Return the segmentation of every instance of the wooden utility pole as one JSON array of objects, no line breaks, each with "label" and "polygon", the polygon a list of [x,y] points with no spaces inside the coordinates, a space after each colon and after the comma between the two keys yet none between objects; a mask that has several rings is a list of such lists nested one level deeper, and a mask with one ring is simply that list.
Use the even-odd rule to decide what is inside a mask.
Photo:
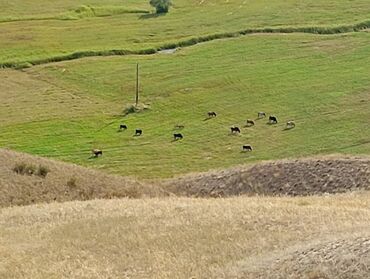
[{"label": "wooden utility pole", "polygon": [[139,63],[137,63],[136,74],[136,98],[135,105],[137,108],[139,101]]}]

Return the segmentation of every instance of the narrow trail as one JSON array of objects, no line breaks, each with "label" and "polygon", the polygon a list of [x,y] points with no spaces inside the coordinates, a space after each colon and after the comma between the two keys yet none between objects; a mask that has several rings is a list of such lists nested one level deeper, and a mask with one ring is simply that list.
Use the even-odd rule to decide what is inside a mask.
[{"label": "narrow trail", "polygon": [[236,38],[249,35],[258,34],[282,34],[303,33],[321,35],[331,35],[360,32],[370,28],[370,20],[350,25],[343,25],[331,27],[313,27],[294,27],[272,28],[266,28],[246,29],[234,32],[218,33],[211,35],[190,38],[176,43],[167,43],[155,48],[149,48],[138,50],[117,49],[94,51],[79,51],[64,55],[59,55],[46,58],[20,62],[16,63],[10,62],[0,63],[0,68],[11,68],[19,70],[37,65],[40,65],[79,59],[89,57],[96,57],[138,55],[150,55],[159,53],[165,51],[170,51],[181,47],[181,48],[193,46],[198,44],[216,40]]}]

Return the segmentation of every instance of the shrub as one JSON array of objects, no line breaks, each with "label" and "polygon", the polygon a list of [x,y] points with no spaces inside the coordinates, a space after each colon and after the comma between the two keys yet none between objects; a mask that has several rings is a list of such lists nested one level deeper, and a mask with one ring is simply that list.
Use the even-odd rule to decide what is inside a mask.
[{"label": "shrub", "polygon": [[41,177],[45,178],[49,172],[49,169],[45,166],[40,165],[37,171],[37,175]]},{"label": "shrub", "polygon": [[36,173],[36,167],[33,165],[27,165],[25,169],[25,170],[24,174],[28,175],[32,175]]},{"label": "shrub", "polygon": [[12,170],[18,174],[25,175],[37,175],[44,178],[46,177],[49,171],[50,170],[46,167],[41,165],[37,168],[37,167],[31,164],[29,164],[29,165],[23,162],[19,163],[17,163]]},{"label": "shrub", "polygon": [[13,171],[17,173],[18,174],[24,174],[25,172],[25,170],[27,166],[23,161],[22,163],[18,163],[14,166]]},{"label": "shrub", "polygon": [[172,4],[170,0],[150,0],[150,5],[154,7],[155,7],[156,11],[157,14],[166,13],[169,11],[169,8]]}]

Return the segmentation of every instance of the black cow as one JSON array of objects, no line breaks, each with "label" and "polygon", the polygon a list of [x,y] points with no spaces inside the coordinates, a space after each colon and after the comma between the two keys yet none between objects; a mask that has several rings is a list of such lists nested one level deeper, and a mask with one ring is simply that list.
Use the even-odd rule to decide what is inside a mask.
[{"label": "black cow", "polygon": [[208,112],[208,117],[210,118],[218,116],[217,115],[215,112],[211,111],[212,112]]},{"label": "black cow", "polygon": [[243,145],[243,149],[242,147],[243,151],[252,151],[253,149],[251,145]]},{"label": "black cow", "polygon": [[231,133],[241,133],[240,129],[237,127],[231,127],[230,130],[231,128]]},{"label": "black cow", "polygon": [[141,136],[143,132],[141,129],[136,129],[135,132],[135,136]]},{"label": "black cow", "polygon": [[126,130],[128,128],[127,125],[123,124],[120,124],[120,128],[118,129],[122,130]]},{"label": "black cow", "polygon": [[176,140],[183,139],[183,135],[180,133],[175,133],[174,136],[174,140]]},{"label": "black cow", "polygon": [[92,152],[94,156],[94,157],[98,157],[103,155],[103,151],[98,149],[93,149]]},{"label": "black cow", "polygon": [[277,118],[274,116],[269,116],[269,123],[272,124],[277,124],[278,122]]},{"label": "black cow", "polygon": [[248,119],[247,121],[247,125],[246,126],[250,127],[255,125],[255,122],[252,120]]}]

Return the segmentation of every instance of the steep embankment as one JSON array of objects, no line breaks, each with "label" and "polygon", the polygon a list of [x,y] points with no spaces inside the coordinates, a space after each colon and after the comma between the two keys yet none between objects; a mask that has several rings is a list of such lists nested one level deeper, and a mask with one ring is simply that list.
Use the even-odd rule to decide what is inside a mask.
[{"label": "steep embankment", "polygon": [[[133,198],[138,198],[148,196],[160,196],[165,195],[160,188],[146,185],[133,179],[105,174],[95,170],[88,169],[74,165],[54,161],[6,150],[0,149],[0,207],[16,205],[24,205],[55,201],[62,202],[76,200],[82,200],[120,198],[124,197]],[[14,168],[18,168],[18,172],[22,169],[28,168],[22,172],[36,172],[32,175],[26,174],[20,174],[14,171]],[[45,178],[38,173],[41,166],[44,171]]]},{"label": "steep embankment", "polygon": [[370,189],[370,161],[368,158],[340,157],[324,157],[322,158],[317,158],[298,160],[289,160],[263,163],[250,166],[233,168],[225,170],[216,171],[200,174],[189,175],[166,181],[164,186],[171,191],[180,195],[200,197],[213,197],[243,195],[262,195],[275,196],[279,195],[302,196],[326,193],[340,193],[363,189]]}]

